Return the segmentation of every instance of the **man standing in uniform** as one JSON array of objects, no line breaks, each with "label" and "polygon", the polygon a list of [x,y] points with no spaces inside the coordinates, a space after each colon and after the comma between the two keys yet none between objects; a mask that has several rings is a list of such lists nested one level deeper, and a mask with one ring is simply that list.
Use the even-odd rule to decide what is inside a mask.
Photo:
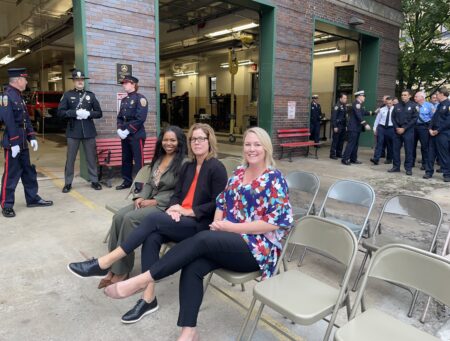
[{"label": "man standing in uniform", "polygon": [[319,96],[317,95],[313,95],[312,98],[310,116],[310,140],[312,140],[316,143],[320,143],[320,124],[322,116],[321,106],[318,102]]},{"label": "man standing in uniform", "polygon": [[97,190],[101,190],[102,188],[98,181],[96,162],[96,143],[95,138],[97,134],[93,119],[97,119],[102,117],[102,111],[98,101],[93,93],[84,89],[85,83],[85,79],[89,79],[80,70],[74,69],[71,78],[74,84],[74,89],[66,92],[63,96],[58,107],[58,116],[68,121],[66,130],[67,144],[67,158],[65,168],[65,184],[62,191],[64,193],[70,192],[74,175],[74,169],[76,157],[79,149],[80,143],[82,143],[86,157],[88,172],[91,183],[91,187]]},{"label": "man standing in uniform", "polygon": [[[28,76],[25,68],[16,68],[14,69],[8,69],[9,84],[6,88],[2,98],[2,106],[3,116],[7,118],[5,130],[2,143],[4,148],[5,164],[0,197],[3,216],[9,218],[15,217],[14,205],[15,191],[17,184],[21,178],[24,189],[27,207],[31,207],[52,206],[53,202],[42,199],[38,194],[38,189],[37,174],[34,165],[31,165],[28,147],[28,141],[35,152],[38,150],[38,144],[21,92],[25,90]],[[16,145],[20,146],[20,153],[17,154],[17,149]],[[13,120],[8,119],[12,116]]]},{"label": "man standing in uniform", "polygon": [[418,117],[419,108],[417,104],[411,101],[412,93],[411,95],[411,90],[407,89],[402,91],[401,96],[401,102],[395,105],[392,118],[395,132],[393,143],[393,167],[387,172],[400,172],[401,159],[400,154],[402,145],[404,145],[405,153],[405,160],[404,164],[406,175],[412,176],[414,139],[414,127]]},{"label": "man standing in uniform", "polygon": [[423,178],[427,179],[431,178],[434,172],[434,164],[437,156],[440,162],[441,168],[445,182],[450,182],[450,100],[448,99],[449,93],[448,89],[445,87],[441,87],[437,92],[437,97],[440,103],[437,108],[436,112],[434,114],[429,127],[429,133],[431,137],[430,139],[429,156],[427,161],[426,172]]},{"label": "man standing in uniform", "polygon": [[360,91],[354,93],[356,99],[352,105],[352,112],[349,118],[348,127],[347,125],[348,140],[341,162],[345,165],[351,165],[351,163],[358,164],[362,163],[357,159],[357,155],[359,142],[359,138],[360,134],[363,129],[370,130],[370,127],[363,118],[363,112],[362,105],[365,100],[365,94],[364,89]]},{"label": "man standing in uniform", "polygon": [[428,131],[431,120],[435,110],[433,105],[430,103],[425,101],[425,94],[423,91],[419,91],[415,94],[414,101],[418,104],[419,108],[419,113],[417,121],[415,125],[414,141],[413,154],[413,165],[415,164],[417,151],[416,151],[418,142],[420,141],[421,149],[422,162],[421,170],[425,170],[427,162],[429,145],[429,140],[430,136]]},{"label": "man standing in uniform", "polygon": [[347,94],[341,93],[338,101],[334,107],[331,116],[331,128],[333,129],[332,142],[330,152],[330,158],[335,160],[342,157],[342,153],[345,136],[346,130],[346,112]]},{"label": "man standing in uniform", "polygon": [[[123,87],[128,95],[121,102],[120,111],[117,117],[117,133],[122,140],[122,173],[123,183],[115,188],[119,190],[131,187],[133,170],[133,159],[134,161],[134,174],[144,165],[144,153],[143,151],[146,134],[144,126],[147,117],[148,109],[148,104],[146,98],[137,92],[138,88],[138,78],[131,76],[125,76],[122,82]],[[134,193],[139,193],[142,189],[142,184],[136,183]]]},{"label": "man standing in uniform", "polygon": [[373,158],[369,160],[375,165],[379,165],[379,160],[382,156],[384,149],[385,145],[387,149],[386,155],[392,155],[393,144],[394,130],[392,120],[393,106],[392,102],[392,98],[388,96],[383,101],[387,104],[382,107],[379,111],[375,120],[373,130],[376,137],[376,146]]}]

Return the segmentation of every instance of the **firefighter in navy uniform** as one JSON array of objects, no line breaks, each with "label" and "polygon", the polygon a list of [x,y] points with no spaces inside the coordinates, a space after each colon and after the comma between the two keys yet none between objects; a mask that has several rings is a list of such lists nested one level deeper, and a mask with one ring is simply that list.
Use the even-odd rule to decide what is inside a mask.
[{"label": "firefighter in navy uniform", "polygon": [[98,119],[102,117],[102,111],[99,103],[94,93],[84,89],[85,83],[85,79],[89,79],[80,70],[74,69],[71,78],[74,83],[74,89],[66,92],[63,96],[58,107],[58,116],[68,121],[66,130],[67,144],[67,158],[65,168],[65,184],[62,191],[64,193],[70,192],[74,175],[74,169],[76,157],[81,142],[82,142],[86,158],[89,178],[91,182],[91,187],[97,190],[101,190],[102,186],[98,183],[98,178],[96,162],[96,143],[95,138],[97,134],[93,119]]},{"label": "firefighter in navy uniform", "polygon": [[359,91],[354,93],[356,99],[352,105],[352,112],[349,118],[347,128],[348,136],[348,140],[341,162],[345,165],[358,164],[362,163],[357,159],[357,155],[359,142],[359,137],[364,128],[366,131],[371,129],[364,119],[364,109],[361,107],[365,100],[365,94],[364,90]]},{"label": "firefighter in navy uniform", "polygon": [[404,167],[407,175],[412,176],[414,139],[414,128],[419,115],[419,106],[414,102],[410,100],[412,96],[411,90],[406,89],[401,92],[401,101],[395,105],[392,116],[392,120],[394,128],[393,151],[393,167],[387,172],[400,172],[401,159],[400,154],[402,145],[404,145],[405,153],[405,158]]},{"label": "firefighter in navy uniform", "polygon": [[318,95],[313,95],[312,98],[310,116],[310,140],[312,140],[316,143],[320,143],[320,124],[322,116],[322,113],[320,104],[318,103],[319,97]]},{"label": "firefighter in navy uniform", "polygon": [[[125,76],[122,82],[123,87],[128,95],[121,100],[120,111],[117,117],[117,133],[122,140],[122,175],[123,183],[115,188],[119,190],[131,187],[132,181],[132,173],[136,174],[144,164],[144,151],[143,151],[146,134],[144,126],[147,117],[148,109],[148,103],[145,97],[137,92],[138,88],[138,78],[131,76]],[[139,193],[142,189],[142,183],[136,183],[134,192]],[[133,160],[134,162],[134,170],[133,167]]]},{"label": "firefighter in navy uniform", "polygon": [[334,107],[331,116],[331,128],[333,132],[332,138],[332,142],[330,150],[330,158],[335,160],[342,157],[342,153],[345,136],[347,123],[346,120],[346,111],[347,95],[342,93],[339,98],[339,100]]},{"label": "firefighter in navy uniform", "polygon": [[[42,199],[38,194],[38,189],[37,174],[34,165],[31,165],[28,147],[28,141],[35,152],[38,150],[38,144],[21,92],[25,90],[28,76],[25,68],[17,68],[8,70],[9,84],[6,88],[2,96],[2,110],[6,125],[2,143],[4,149],[5,161],[4,173],[2,178],[1,195],[0,193],[2,212],[3,216],[10,218],[15,217],[14,207],[15,189],[21,178],[24,189],[27,207],[31,207],[52,206],[53,202]],[[20,152],[16,154],[17,149],[16,145],[20,147]]]}]

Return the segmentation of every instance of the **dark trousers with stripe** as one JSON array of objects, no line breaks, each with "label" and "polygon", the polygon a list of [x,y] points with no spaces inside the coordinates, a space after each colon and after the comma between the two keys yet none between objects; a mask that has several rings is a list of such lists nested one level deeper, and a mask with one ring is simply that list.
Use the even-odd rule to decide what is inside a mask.
[{"label": "dark trousers with stripe", "polygon": [[135,140],[126,138],[127,139],[122,140],[122,166],[121,170],[123,181],[127,184],[131,184],[133,180],[133,174],[135,174],[141,169],[144,164],[144,139],[139,139]]},{"label": "dark trousers with stripe", "polygon": [[334,132],[334,129],[333,131],[331,148],[330,149],[330,156],[342,157],[342,154],[345,137],[346,132],[345,127],[336,127],[338,128],[338,132]]},{"label": "dark trousers with stripe", "polygon": [[0,195],[2,208],[11,208],[14,206],[15,190],[20,179],[21,179],[24,188],[26,203],[29,204],[33,203],[41,199],[38,194],[38,189],[37,174],[35,168],[35,166],[30,163],[29,149],[21,149],[20,153],[14,158],[12,158],[11,149],[4,149],[5,162],[4,173],[2,178],[1,193]]},{"label": "dark trousers with stripe", "polygon": [[433,176],[434,170],[434,164],[436,159],[438,159],[440,163],[441,168],[444,178],[450,178],[450,132],[446,133],[440,133],[437,135],[430,138],[429,148],[428,153],[429,153],[426,166],[426,173]]},{"label": "dark trousers with stripe", "polygon": [[357,160],[358,149],[359,143],[360,132],[352,131],[348,131],[348,140],[344,153],[342,157],[342,160],[347,161],[356,162]]}]

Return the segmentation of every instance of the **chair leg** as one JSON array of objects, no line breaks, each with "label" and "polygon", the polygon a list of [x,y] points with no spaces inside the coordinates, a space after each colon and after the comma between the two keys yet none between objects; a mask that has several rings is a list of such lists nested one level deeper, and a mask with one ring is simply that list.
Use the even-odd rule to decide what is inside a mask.
[{"label": "chair leg", "polygon": [[244,283],[241,283],[241,291],[244,292],[245,292],[245,287]]},{"label": "chair leg", "polygon": [[204,285],[204,293],[202,294],[205,294],[210,283],[213,273],[214,272],[210,272],[207,277]]},{"label": "chair leg", "polygon": [[292,257],[296,247],[296,246],[295,244],[292,248],[292,249],[288,258],[288,262],[291,262],[292,261]]},{"label": "chair leg", "polygon": [[361,301],[361,312],[365,312],[367,310],[365,302],[364,296],[362,296]]},{"label": "chair leg", "polygon": [[306,246],[301,256],[297,265],[299,267],[301,266],[307,251],[307,250]]},{"label": "chair leg", "polygon": [[257,299],[253,298],[249,308],[244,322],[242,326],[241,327],[239,334],[237,338],[238,341],[242,341],[243,335],[247,326],[254,308],[256,301],[256,300]]},{"label": "chair leg", "polygon": [[110,231],[109,229],[103,241],[103,243],[107,243],[108,240],[110,236]]},{"label": "chair leg", "polygon": [[366,262],[369,256],[369,252],[368,249],[365,253],[365,254],[360,267],[354,284],[352,288],[352,291],[355,292],[359,283],[360,279],[362,276],[364,271],[365,265]]},{"label": "chair leg", "polygon": [[283,258],[283,267],[285,272],[289,271],[288,270],[287,263],[285,258]]},{"label": "chair leg", "polygon": [[345,300],[346,310],[347,314],[347,318],[349,321],[351,312],[350,297],[349,294],[347,294]]},{"label": "chair leg", "polygon": [[413,297],[412,303],[411,303],[409,311],[407,315],[408,317],[412,317],[414,309],[419,293],[419,292],[420,291],[416,290]]},{"label": "chair leg", "polygon": [[425,318],[427,314],[428,308],[429,310],[429,306],[431,302],[431,297],[428,297],[428,298],[425,308],[421,317],[419,321],[422,323],[424,323],[425,322]]},{"label": "chair leg", "polygon": [[250,331],[249,335],[247,339],[247,341],[249,341],[251,340],[256,329],[264,307],[265,306],[262,302],[259,308],[255,317],[255,321]]}]

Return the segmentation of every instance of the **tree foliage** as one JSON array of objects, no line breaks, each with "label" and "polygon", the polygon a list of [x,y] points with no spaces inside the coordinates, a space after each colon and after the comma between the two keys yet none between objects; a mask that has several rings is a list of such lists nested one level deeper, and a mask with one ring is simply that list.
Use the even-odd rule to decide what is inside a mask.
[{"label": "tree foliage", "polygon": [[428,91],[432,91],[441,85],[450,82],[450,1],[446,0],[402,0],[402,8],[404,16],[404,22],[402,28],[402,36],[400,39],[400,44],[398,84],[398,92],[405,88],[414,89],[422,88]]}]

